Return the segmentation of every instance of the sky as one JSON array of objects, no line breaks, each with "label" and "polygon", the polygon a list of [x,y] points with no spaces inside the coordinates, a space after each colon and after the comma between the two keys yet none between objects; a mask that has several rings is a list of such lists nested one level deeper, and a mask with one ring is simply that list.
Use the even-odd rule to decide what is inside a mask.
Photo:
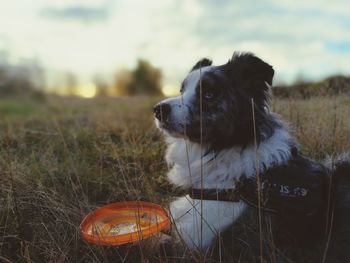
[{"label": "sky", "polygon": [[22,1],[3,1],[0,10],[0,63],[20,64],[27,63],[40,64],[47,72],[52,82],[62,72],[68,71],[78,75],[82,82],[91,81],[96,75],[110,77],[120,68],[133,68],[139,58],[146,59],[163,71],[165,86],[177,89],[181,80],[192,66],[201,58],[206,57],[213,59],[214,64],[225,64],[235,51],[251,51],[272,65],[275,70],[275,83],[290,83],[298,79],[315,80],[334,74],[350,74],[350,0],[325,1],[321,0],[298,1],[292,0],[211,0],[49,0],[24,0]]}]

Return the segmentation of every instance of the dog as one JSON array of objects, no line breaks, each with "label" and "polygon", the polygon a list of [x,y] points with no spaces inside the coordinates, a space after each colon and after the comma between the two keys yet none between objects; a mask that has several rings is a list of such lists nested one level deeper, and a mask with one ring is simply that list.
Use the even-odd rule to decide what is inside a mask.
[{"label": "dog", "polygon": [[[329,167],[300,155],[297,141],[291,136],[288,126],[281,117],[270,110],[270,99],[274,70],[272,66],[251,53],[235,53],[225,65],[213,66],[211,60],[204,58],[196,63],[182,83],[179,96],[163,100],[154,107],[156,125],[164,134],[167,145],[166,160],[169,167],[168,178],[171,183],[178,187],[189,190],[189,194],[178,198],[170,204],[170,213],[176,226],[178,237],[191,249],[206,250],[212,246],[216,237],[237,221],[250,206],[249,198],[239,198],[233,201],[220,197],[222,192],[239,189],[242,182],[270,179],[269,185],[277,186],[277,197],[284,200],[270,203],[270,207],[276,210],[280,209],[281,203],[285,204],[294,198],[303,198],[310,193],[310,187],[291,187],[283,182],[270,183],[282,174],[290,174],[289,179],[301,181],[301,185],[317,185],[316,193],[308,202],[305,214],[315,207],[317,211],[324,211],[324,205],[327,201],[324,192],[328,189],[329,175],[334,171]],[[298,201],[293,204],[291,213],[298,212],[300,207],[305,205]],[[246,196],[252,196],[255,201],[254,187],[246,187]],[[213,198],[202,198],[210,191]],[[299,173],[299,177],[293,177],[294,172]],[[343,173],[349,174],[350,168]]]}]

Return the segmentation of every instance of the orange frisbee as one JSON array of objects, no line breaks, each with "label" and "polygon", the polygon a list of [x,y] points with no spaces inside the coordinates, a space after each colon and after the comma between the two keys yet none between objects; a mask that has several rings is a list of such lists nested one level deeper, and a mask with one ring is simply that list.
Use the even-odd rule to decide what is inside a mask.
[{"label": "orange frisbee", "polygon": [[147,202],[137,201],[125,201],[111,204],[104,206],[93,211],[84,218],[80,226],[81,235],[85,241],[96,244],[105,245],[119,245],[129,243],[133,243],[149,237],[156,234],[170,226],[170,222],[167,211],[159,205]]}]

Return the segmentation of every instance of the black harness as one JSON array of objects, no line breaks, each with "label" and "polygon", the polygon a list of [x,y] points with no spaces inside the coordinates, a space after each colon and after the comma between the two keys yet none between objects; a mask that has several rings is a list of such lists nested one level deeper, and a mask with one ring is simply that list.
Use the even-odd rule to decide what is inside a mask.
[{"label": "black harness", "polygon": [[306,216],[313,215],[322,210],[327,202],[329,179],[328,172],[326,168],[320,164],[304,157],[300,155],[296,155],[288,164],[271,168],[260,175],[260,190],[258,191],[257,178],[247,178],[243,177],[237,184],[235,188],[229,189],[190,189],[189,194],[192,199],[223,201],[237,202],[241,200],[254,207],[258,208],[260,203],[260,208],[264,211],[281,214],[285,213]]}]

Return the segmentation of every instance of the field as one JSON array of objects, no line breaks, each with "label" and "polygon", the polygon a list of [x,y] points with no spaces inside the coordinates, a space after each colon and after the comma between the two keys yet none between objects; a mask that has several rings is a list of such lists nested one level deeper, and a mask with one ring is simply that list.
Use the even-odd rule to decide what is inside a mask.
[{"label": "field", "polygon": [[[146,200],[166,206],[174,195],[178,194],[179,190],[172,187],[165,178],[167,168],[163,158],[165,146],[161,135],[154,126],[152,111],[153,106],[160,98],[137,97],[133,98],[99,98],[88,100],[69,98],[50,97],[40,103],[27,99],[0,99],[0,262],[129,262],[150,261],[158,262],[199,260],[198,255],[193,255],[188,252],[169,259],[147,242],[134,246],[125,246],[118,248],[108,248],[89,245],[81,240],[79,232],[79,225],[84,215],[101,205],[122,200]],[[274,111],[279,113],[292,124],[293,132],[298,139],[305,154],[318,159],[350,149],[350,96],[336,96],[324,98],[317,97],[306,100],[277,99],[272,101]]]}]

